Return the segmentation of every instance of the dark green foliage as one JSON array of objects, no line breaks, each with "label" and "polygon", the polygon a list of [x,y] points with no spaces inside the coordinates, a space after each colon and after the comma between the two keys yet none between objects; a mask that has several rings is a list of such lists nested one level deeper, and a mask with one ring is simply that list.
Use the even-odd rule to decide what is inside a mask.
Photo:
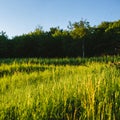
[{"label": "dark green foliage", "polygon": [[0,34],[0,57],[7,57],[7,37],[6,33],[2,31]]},{"label": "dark green foliage", "polygon": [[0,34],[0,58],[28,58],[35,57],[50,58],[71,57],[89,57],[94,56],[115,55],[119,55],[120,53],[120,20],[112,22],[102,22],[100,25],[92,27],[88,24],[90,23],[85,20],[81,20],[80,22],[76,22],[72,24],[70,21],[68,26],[69,30],[63,30],[58,27],[54,28],[50,28],[50,31],[46,32],[45,32],[40,28],[35,29],[35,31],[30,33],[19,36],[16,36],[10,40],[8,38],[6,34],[2,31]]}]

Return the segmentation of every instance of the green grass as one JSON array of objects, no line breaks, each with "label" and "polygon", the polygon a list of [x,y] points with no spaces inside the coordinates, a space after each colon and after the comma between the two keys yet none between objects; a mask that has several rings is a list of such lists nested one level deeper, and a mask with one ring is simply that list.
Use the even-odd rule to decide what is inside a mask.
[{"label": "green grass", "polygon": [[119,62],[119,56],[115,57],[97,58],[84,59],[80,58],[73,59],[75,58],[67,59],[69,58],[57,59],[1,59],[0,74],[0,120],[119,120],[120,116],[120,70],[119,66],[114,65],[113,62]]}]

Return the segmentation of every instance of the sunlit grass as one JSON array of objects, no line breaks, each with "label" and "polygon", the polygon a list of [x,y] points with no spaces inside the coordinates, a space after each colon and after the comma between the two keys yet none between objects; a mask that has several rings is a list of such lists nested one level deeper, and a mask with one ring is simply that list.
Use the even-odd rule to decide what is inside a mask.
[{"label": "sunlit grass", "polygon": [[[25,58],[21,63],[20,60],[12,61],[11,64],[3,62],[0,67],[1,76],[0,77],[0,120],[10,120],[14,119],[27,120],[45,120],[43,119],[50,120],[64,120],[62,119],[71,120],[77,120],[75,119],[84,120],[118,120],[120,117],[120,69],[115,66],[110,64],[113,64],[109,59],[107,63],[105,62],[100,62],[89,60],[79,65],[74,65],[69,63],[69,59],[64,59],[62,63],[62,58],[59,62],[59,59],[52,59],[51,65],[48,61],[50,60],[46,59],[47,63],[41,63],[42,59],[30,59],[26,62]],[[66,64],[65,60],[67,60],[69,64]],[[117,57],[115,61],[119,61]],[[53,63],[57,61],[55,66]]]}]

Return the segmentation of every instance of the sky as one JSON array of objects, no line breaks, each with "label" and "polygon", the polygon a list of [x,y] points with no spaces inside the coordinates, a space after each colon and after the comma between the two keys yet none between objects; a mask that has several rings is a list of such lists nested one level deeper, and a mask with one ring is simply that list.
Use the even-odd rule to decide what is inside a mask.
[{"label": "sky", "polygon": [[83,19],[83,20],[87,20],[90,24],[92,26],[97,25],[104,21],[116,21],[120,19],[120,0],[0,0],[0,31],[5,31],[9,38],[19,35],[25,34],[35,30],[38,26],[42,26],[44,31],[49,31],[50,28],[59,26],[62,29],[67,29],[67,26],[70,20],[72,23],[77,22],[78,22]]}]

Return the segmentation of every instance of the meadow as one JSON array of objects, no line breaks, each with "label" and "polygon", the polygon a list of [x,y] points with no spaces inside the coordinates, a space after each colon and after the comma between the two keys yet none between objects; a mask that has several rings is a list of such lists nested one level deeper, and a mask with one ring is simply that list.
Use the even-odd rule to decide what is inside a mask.
[{"label": "meadow", "polygon": [[0,59],[0,120],[119,120],[120,118],[120,63],[119,65],[120,60],[120,56],[106,56],[108,57],[88,58],[76,58],[44,59],[39,58],[17,59]]}]

